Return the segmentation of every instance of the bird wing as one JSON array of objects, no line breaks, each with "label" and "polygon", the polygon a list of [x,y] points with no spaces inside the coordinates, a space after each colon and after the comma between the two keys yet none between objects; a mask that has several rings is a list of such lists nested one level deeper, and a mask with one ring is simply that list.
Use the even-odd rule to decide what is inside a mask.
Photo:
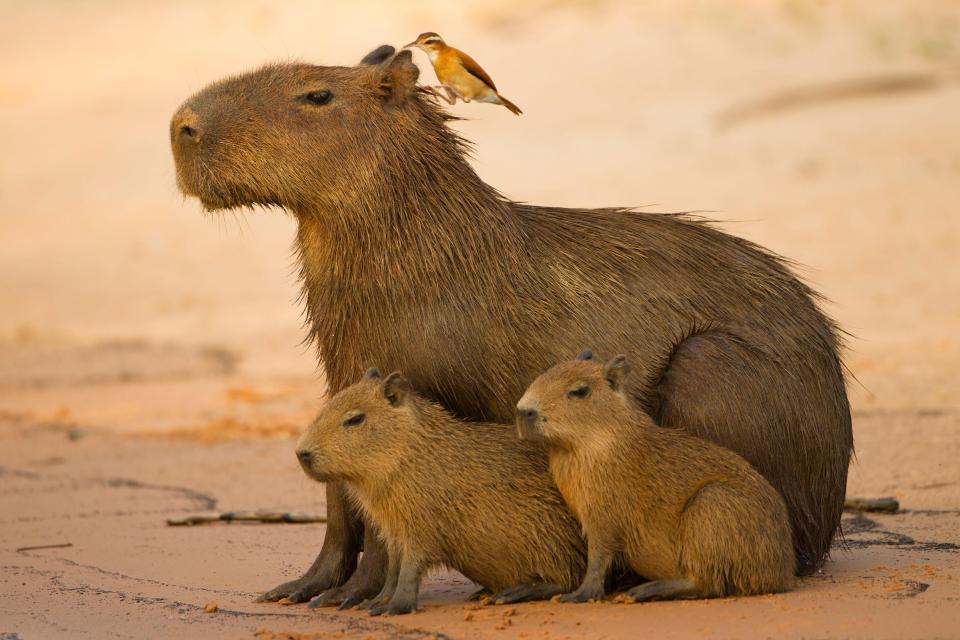
[{"label": "bird wing", "polygon": [[468,72],[479,79],[495,91],[497,91],[496,87],[493,81],[490,77],[477,62],[464,52],[456,50],[462,66]]}]

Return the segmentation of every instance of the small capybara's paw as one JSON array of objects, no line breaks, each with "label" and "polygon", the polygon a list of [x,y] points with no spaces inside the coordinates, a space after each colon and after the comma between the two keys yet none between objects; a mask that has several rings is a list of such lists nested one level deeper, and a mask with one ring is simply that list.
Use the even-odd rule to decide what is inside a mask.
[{"label": "small capybara's paw", "polygon": [[342,601],[341,588],[337,587],[338,588],[329,589],[322,592],[309,602],[309,608],[325,607],[332,606],[338,606]]},{"label": "small capybara's paw", "polygon": [[338,610],[346,610],[357,606],[366,601],[366,598],[358,594],[347,594],[341,601],[338,607]]},{"label": "small capybara's paw", "polygon": [[557,601],[564,603],[585,603],[593,601],[599,601],[603,599],[604,595],[602,592],[590,590],[578,590],[571,593],[565,594],[559,597]]},{"label": "small capybara's paw", "polygon": [[399,615],[411,613],[416,610],[416,602],[391,601],[385,605],[378,605],[370,608],[369,614],[372,616],[387,615]]}]

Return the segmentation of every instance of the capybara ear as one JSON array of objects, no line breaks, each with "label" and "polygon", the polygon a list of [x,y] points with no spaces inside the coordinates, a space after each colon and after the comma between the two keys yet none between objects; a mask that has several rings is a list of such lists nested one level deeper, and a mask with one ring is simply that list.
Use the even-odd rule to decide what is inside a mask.
[{"label": "capybara ear", "polygon": [[400,372],[394,372],[387,377],[383,384],[383,395],[392,406],[397,406],[403,403],[410,390],[410,385]]},{"label": "capybara ear", "polygon": [[584,360],[588,361],[593,359],[593,352],[589,349],[584,349],[577,355],[576,360]]},{"label": "capybara ear", "polygon": [[363,57],[359,64],[368,65],[377,65],[383,63],[392,56],[396,51],[394,47],[390,45],[384,44],[373,50]]},{"label": "capybara ear", "polygon": [[623,387],[625,379],[629,372],[630,368],[625,355],[621,354],[614,357],[604,366],[604,376],[614,391],[621,391]]},{"label": "capybara ear", "polygon": [[390,61],[379,78],[379,88],[384,99],[388,104],[397,105],[407,100],[415,90],[420,69],[412,62],[412,53],[408,50],[403,50]]},{"label": "capybara ear", "polygon": [[369,367],[364,374],[363,378],[366,379],[378,380],[382,379],[382,375],[380,371],[375,367]]}]

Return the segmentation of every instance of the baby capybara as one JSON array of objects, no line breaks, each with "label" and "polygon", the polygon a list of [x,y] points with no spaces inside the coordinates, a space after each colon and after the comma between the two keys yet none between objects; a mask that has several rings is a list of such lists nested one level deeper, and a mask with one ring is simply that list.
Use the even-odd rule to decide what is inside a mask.
[{"label": "baby capybara", "polygon": [[650,580],[626,592],[633,601],[680,598],[699,598],[770,593],[789,589],[795,569],[788,516],[783,499],[773,487],[743,459],[731,451],[676,429],[658,427],[630,398],[625,381],[629,369],[625,356],[617,356],[605,365],[595,362],[587,351],[576,360],[557,365],[535,379],[517,405],[518,428],[523,439],[545,443],[549,454],[551,473],[568,506],[578,518],[587,537],[589,558],[587,574],[577,590],[560,598],[573,603],[603,598],[605,583],[615,558],[620,557],[635,571]]},{"label": "baby capybara", "polygon": [[[816,294],[792,274],[785,260],[692,216],[658,214],[619,208],[568,208],[531,205],[510,200],[479,177],[467,158],[468,145],[449,124],[450,115],[417,85],[418,71],[408,51],[397,53],[385,45],[354,66],[320,66],[303,63],[275,64],[216,82],[189,98],[171,119],[170,134],[179,188],[211,211],[261,206],[284,208],[297,223],[295,244],[309,336],[318,349],[326,382],[334,393],[351,384],[370,362],[403,372],[415,390],[465,420],[504,422],[512,420],[516,401],[537,374],[564,358],[571,344],[590,344],[609,353],[628,353],[634,368],[629,391],[661,426],[679,428],[738,452],[783,494],[791,516],[798,566],[803,573],[815,570],[826,557],[841,515],[853,439],[836,327],[818,308]],[[327,525],[321,554],[303,576],[267,591],[263,599],[303,601],[327,589],[316,604],[367,598],[380,590],[386,564],[382,548],[369,533],[337,483],[327,483]]]},{"label": "baby capybara", "polygon": [[415,609],[421,575],[431,567],[446,566],[457,570],[492,593],[499,602],[548,597],[573,588],[584,574],[585,546],[579,527],[551,480],[542,445],[530,442],[517,447],[516,430],[510,425],[461,422],[439,406],[411,392],[408,382],[397,372],[383,379],[376,370],[369,370],[364,379],[332,397],[300,439],[296,452],[306,473],[321,482],[340,481],[380,531],[388,551],[388,572],[383,590],[369,603],[372,614],[409,612]]}]

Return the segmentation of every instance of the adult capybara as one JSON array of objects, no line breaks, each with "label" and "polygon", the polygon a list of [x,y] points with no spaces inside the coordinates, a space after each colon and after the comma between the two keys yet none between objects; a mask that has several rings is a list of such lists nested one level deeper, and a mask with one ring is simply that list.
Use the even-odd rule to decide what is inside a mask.
[{"label": "adult capybara", "polygon": [[[190,98],[174,115],[170,131],[179,187],[211,210],[276,204],[294,215],[309,334],[317,345],[330,390],[341,391],[371,363],[403,372],[416,390],[469,420],[512,421],[516,401],[535,376],[563,358],[571,344],[591,345],[606,353],[628,353],[636,371],[629,391],[660,426],[681,428],[739,452],[783,494],[791,516],[798,567],[808,573],[823,563],[839,522],[853,440],[835,325],[817,308],[816,297],[775,255],[690,217],[611,209],[540,207],[512,202],[480,179],[467,162],[465,142],[446,125],[451,116],[415,85],[419,73],[409,54],[383,46],[352,68],[283,63],[217,82]],[[322,552],[304,576],[265,593],[263,598],[301,601],[354,577],[321,601],[378,593],[383,581],[384,555],[335,484],[327,485],[328,524]],[[363,544],[366,551],[356,572],[357,555]]]},{"label": "adult capybara", "polygon": [[629,366],[625,356],[617,356],[605,365],[594,361],[587,351],[575,361],[560,363],[538,377],[517,404],[517,427],[523,439],[544,444],[549,454],[551,474],[566,502],[582,525],[590,552],[588,570],[579,589],[560,598],[565,602],[583,602],[604,597],[605,585],[615,559],[621,558],[637,573],[651,581],[632,588],[625,596],[635,601],[678,598],[697,598],[761,594],[784,591],[792,584],[795,565],[788,514],[782,496],[737,453],[679,430],[659,428],[635,403],[628,386]]},{"label": "adult capybara", "polygon": [[406,613],[415,609],[421,575],[432,567],[443,566],[454,568],[492,593],[495,600],[511,601],[510,594],[535,592],[542,599],[572,589],[582,579],[586,562],[586,550],[579,526],[551,480],[544,448],[540,443],[519,443],[512,425],[461,422],[443,408],[411,391],[408,382],[397,372],[383,379],[377,370],[369,370],[364,379],[332,397],[300,439],[296,453],[305,471],[316,480],[342,482],[384,538],[388,552],[387,580],[379,596],[371,602],[371,613]]}]

